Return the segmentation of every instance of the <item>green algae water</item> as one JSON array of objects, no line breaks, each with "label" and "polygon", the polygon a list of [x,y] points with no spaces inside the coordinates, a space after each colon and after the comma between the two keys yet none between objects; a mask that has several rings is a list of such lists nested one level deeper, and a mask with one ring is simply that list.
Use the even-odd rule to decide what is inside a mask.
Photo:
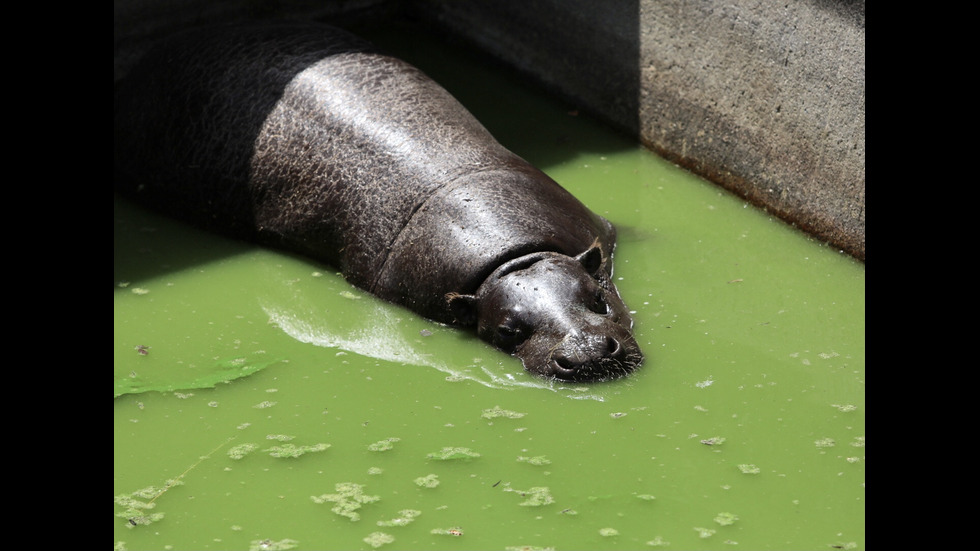
[{"label": "green algae water", "polygon": [[439,44],[386,33],[372,37],[427,71],[456,95],[503,143],[541,168],[620,230],[613,277],[634,315],[637,339],[647,357],[643,368],[625,380],[593,385],[552,384],[526,375],[518,361],[487,346],[470,333],[433,323],[351,287],[329,266],[196,231],[114,199],[114,543],[117,549],[796,549],[865,549],[865,266],[808,237],[512,79],[455,52],[437,55]]}]

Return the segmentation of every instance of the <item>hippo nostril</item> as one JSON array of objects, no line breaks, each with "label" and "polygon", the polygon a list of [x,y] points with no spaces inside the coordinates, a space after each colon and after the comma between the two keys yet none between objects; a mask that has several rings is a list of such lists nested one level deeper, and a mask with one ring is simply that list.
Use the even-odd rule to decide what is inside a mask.
[{"label": "hippo nostril", "polygon": [[608,353],[608,357],[614,358],[619,356],[622,351],[622,347],[619,341],[613,337],[606,337],[606,344]]},{"label": "hippo nostril", "polygon": [[559,368],[566,370],[573,370],[577,368],[580,362],[577,362],[564,353],[557,353],[552,356],[552,358]]}]

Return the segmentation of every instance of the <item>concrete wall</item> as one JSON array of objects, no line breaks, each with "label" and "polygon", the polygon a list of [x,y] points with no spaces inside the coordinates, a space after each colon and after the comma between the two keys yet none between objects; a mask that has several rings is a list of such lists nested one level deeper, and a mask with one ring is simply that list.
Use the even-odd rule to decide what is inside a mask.
[{"label": "concrete wall", "polygon": [[424,14],[447,28],[630,133],[662,155],[731,190],[780,217],[864,261],[865,255],[865,111],[864,0],[789,0],[785,2],[761,2],[754,0],[478,0],[474,1],[426,0]]},{"label": "concrete wall", "polygon": [[114,72],[144,40],[183,26],[218,20],[276,17],[415,17],[466,41],[637,138],[662,155],[731,190],[793,224],[864,261],[865,257],[865,121],[864,0],[789,0],[782,2],[735,0],[381,0],[116,0],[114,4]]}]

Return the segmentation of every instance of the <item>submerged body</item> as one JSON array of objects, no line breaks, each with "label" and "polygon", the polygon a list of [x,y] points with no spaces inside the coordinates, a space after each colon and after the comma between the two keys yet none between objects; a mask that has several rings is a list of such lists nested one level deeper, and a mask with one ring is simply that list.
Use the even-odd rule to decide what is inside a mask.
[{"label": "submerged body", "polygon": [[135,201],[210,230],[299,253],[334,265],[356,286],[440,322],[475,326],[481,338],[521,358],[530,373],[570,380],[600,380],[626,375],[643,360],[631,330],[632,321],[611,279],[615,230],[607,220],[593,213],[549,177],[500,145],[454,98],[416,68],[379,52],[355,36],[331,27],[308,24],[278,24],[247,27],[227,27],[187,33],[167,41],[146,55],[116,88],[114,111],[114,164],[117,191]]}]

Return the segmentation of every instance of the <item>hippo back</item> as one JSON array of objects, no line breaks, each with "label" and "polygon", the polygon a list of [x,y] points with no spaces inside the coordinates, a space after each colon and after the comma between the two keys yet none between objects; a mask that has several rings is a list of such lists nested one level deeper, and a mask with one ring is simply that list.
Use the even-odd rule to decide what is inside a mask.
[{"label": "hippo back", "polygon": [[443,298],[447,292],[472,293],[492,270],[509,259],[541,249],[577,255],[598,239],[608,257],[614,242],[611,224],[594,214],[543,173],[501,146],[463,106],[415,67],[374,50],[367,42],[338,29],[316,25],[265,25],[186,33],[163,44],[117,86],[115,102],[115,161],[117,190],[139,202],[209,229],[294,251],[336,265],[351,283],[436,320],[453,322]]}]

